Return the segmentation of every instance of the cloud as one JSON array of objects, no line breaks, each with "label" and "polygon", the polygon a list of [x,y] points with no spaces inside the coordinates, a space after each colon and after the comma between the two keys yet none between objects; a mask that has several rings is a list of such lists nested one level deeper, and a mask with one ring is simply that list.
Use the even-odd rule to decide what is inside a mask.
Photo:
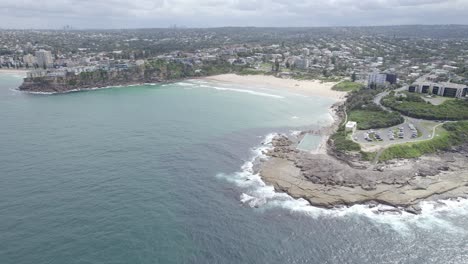
[{"label": "cloud", "polygon": [[466,23],[466,13],[468,13],[468,0],[463,0],[0,0],[0,15],[2,19],[2,27],[19,28],[56,28],[68,24],[81,28],[118,28],[141,27],[165,27],[171,24],[185,25],[191,27],[236,26],[323,26],[348,25],[422,24],[457,24]]}]

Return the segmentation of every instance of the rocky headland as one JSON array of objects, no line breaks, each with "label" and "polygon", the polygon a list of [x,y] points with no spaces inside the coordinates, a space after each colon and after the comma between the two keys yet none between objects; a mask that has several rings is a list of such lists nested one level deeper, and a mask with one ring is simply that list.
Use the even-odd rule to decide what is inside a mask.
[{"label": "rocky headland", "polygon": [[25,78],[22,84],[19,88],[20,91],[47,93],[63,93],[82,90],[118,86],[123,86],[136,85],[146,83],[158,83],[168,81],[168,77],[157,72],[150,72],[142,68],[135,68],[135,69],[116,71],[104,71],[84,72],[78,75],[69,73],[64,76],[53,76],[31,77]]},{"label": "rocky headland", "polygon": [[464,145],[445,152],[409,160],[396,160],[376,165],[351,158],[345,161],[336,157],[331,148],[327,146],[327,153],[320,153],[314,154],[295,149],[301,137],[292,139],[280,134],[272,142],[273,147],[266,154],[269,158],[260,162],[259,171],[264,181],[274,186],[276,190],[285,192],[295,198],[305,198],[311,205],[328,208],[343,206],[351,206],[357,204],[383,204],[393,206],[396,211],[403,210],[416,214],[421,212],[418,203],[422,201],[468,197],[468,170],[466,166],[468,158],[468,145]]}]

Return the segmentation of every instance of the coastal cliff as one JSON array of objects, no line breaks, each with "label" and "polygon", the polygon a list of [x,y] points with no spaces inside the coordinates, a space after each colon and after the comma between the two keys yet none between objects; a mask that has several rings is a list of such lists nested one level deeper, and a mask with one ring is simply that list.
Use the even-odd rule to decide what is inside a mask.
[{"label": "coastal cliff", "polygon": [[107,70],[99,69],[92,71],[86,71],[78,73],[74,72],[67,72],[60,75],[54,74],[57,71],[53,71],[43,76],[35,77],[32,76],[24,79],[22,84],[18,89],[22,91],[33,92],[56,93],[62,93],[93,88],[99,88],[115,86],[125,86],[138,84],[167,82],[186,78],[190,78],[230,72],[231,68],[223,62],[217,61],[206,63],[201,67],[197,69],[190,65],[176,62],[168,62],[159,60],[149,61],[140,66],[123,69],[119,69]]},{"label": "coastal cliff", "polygon": [[143,68],[138,69],[109,72],[111,71],[105,71],[83,72],[79,74],[67,74],[64,76],[49,76],[25,78],[22,84],[18,89],[22,91],[37,92],[59,93],[83,89],[109,87],[107,86],[128,85],[149,82],[160,82],[161,78],[158,76],[145,76],[145,72]]}]

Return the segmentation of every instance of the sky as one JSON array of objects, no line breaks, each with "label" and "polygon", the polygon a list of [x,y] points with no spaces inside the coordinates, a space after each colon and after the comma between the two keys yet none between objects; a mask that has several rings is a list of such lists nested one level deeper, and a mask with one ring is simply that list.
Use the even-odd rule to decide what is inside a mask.
[{"label": "sky", "polygon": [[426,24],[468,24],[468,0],[0,0],[0,28],[31,28],[54,29],[69,25],[76,29],[97,28],[164,28],[173,25],[192,27],[253,26],[262,27],[303,27],[334,26],[368,26],[391,25]]}]

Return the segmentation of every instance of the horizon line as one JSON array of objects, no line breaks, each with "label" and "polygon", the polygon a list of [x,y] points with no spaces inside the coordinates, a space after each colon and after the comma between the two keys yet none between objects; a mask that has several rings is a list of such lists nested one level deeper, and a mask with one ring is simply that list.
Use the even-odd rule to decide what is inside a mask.
[{"label": "horizon line", "polygon": [[[235,28],[247,28],[270,29],[301,29],[324,28],[372,28],[395,27],[427,26],[468,26],[468,24],[391,24],[387,25],[362,25],[358,26],[354,25],[347,26],[343,25],[333,26],[229,26],[207,27],[189,27],[184,25],[176,26],[178,25],[173,25],[165,27],[139,27],[117,28],[75,28],[71,25],[65,25],[60,28],[4,28],[0,27],[0,30],[31,30],[48,31],[46,30],[55,31],[75,31],[98,30],[138,30],[161,29],[179,29],[183,30],[196,29],[212,29]],[[67,26],[71,26],[71,29],[63,29]]]}]

